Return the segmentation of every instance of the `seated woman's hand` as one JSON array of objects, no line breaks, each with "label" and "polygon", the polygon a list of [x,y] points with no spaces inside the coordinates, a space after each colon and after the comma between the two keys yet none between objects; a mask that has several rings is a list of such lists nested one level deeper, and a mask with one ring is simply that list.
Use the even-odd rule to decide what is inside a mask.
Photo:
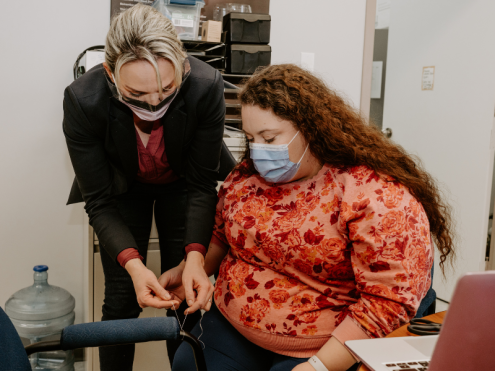
[{"label": "seated woman's hand", "polygon": [[210,281],[204,267],[205,260],[202,254],[193,250],[192,252],[188,253],[187,260],[184,267],[182,278],[184,285],[187,303],[189,307],[186,311],[190,314],[202,309],[209,311],[212,304],[212,298],[214,287]]},{"label": "seated woman's hand", "polygon": [[167,271],[160,276],[158,280],[159,284],[169,293],[171,298],[171,302],[175,308],[178,308],[180,304],[185,298],[185,290],[182,282],[183,264],[178,266]]}]

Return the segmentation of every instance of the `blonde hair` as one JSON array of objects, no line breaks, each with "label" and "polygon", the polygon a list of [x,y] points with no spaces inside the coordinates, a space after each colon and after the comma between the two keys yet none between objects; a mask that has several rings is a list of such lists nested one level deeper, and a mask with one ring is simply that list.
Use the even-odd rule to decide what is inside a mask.
[{"label": "blonde hair", "polygon": [[175,86],[179,87],[182,81],[184,61],[187,55],[173,25],[169,19],[151,6],[141,4],[137,4],[113,18],[107,35],[105,47],[105,62],[113,74],[117,85],[120,80],[120,69],[126,63],[138,60],[146,60],[155,68],[159,93],[163,91],[160,74],[157,63],[157,58],[165,58],[173,64],[175,73]]}]

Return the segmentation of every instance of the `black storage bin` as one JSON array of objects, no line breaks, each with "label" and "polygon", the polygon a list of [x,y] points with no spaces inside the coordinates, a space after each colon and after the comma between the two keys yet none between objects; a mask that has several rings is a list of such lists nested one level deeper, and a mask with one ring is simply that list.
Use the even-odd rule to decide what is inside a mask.
[{"label": "black storage bin", "polygon": [[228,73],[235,74],[253,74],[257,68],[261,66],[268,66],[271,62],[271,46],[267,45],[232,44],[228,46],[227,69]]},{"label": "black storage bin", "polygon": [[223,31],[227,32],[226,37],[226,43],[232,44],[237,43],[264,44],[268,44],[270,41],[270,34],[271,16],[267,14],[237,13],[233,12],[224,16],[223,21]]}]

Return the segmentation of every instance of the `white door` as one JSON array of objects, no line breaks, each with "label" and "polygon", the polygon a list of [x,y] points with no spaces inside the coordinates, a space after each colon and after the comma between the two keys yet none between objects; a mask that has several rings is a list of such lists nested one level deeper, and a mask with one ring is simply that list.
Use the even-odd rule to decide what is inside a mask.
[{"label": "white door", "polygon": [[390,20],[383,128],[391,128],[393,133],[392,139],[411,153],[418,155],[426,168],[439,182],[454,208],[459,238],[455,271],[448,274],[446,281],[442,279],[436,255],[434,286],[439,298],[450,300],[457,278],[467,271],[480,271],[485,269],[485,256],[494,155],[491,137],[494,118],[495,98],[495,1],[485,0],[393,0]]}]

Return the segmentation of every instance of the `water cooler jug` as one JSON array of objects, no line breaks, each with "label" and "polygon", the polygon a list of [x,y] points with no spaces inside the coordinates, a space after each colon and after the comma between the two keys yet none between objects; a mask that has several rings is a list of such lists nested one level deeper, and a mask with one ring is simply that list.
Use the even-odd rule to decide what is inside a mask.
[{"label": "water cooler jug", "polygon": [[[69,292],[59,287],[48,284],[48,267],[44,265],[34,266],[34,282],[32,286],[19,290],[9,298],[5,306],[7,314],[13,323],[20,337],[28,339],[32,343],[47,340],[59,340],[62,328],[74,324],[74,315],[75,299]],[[31,365],[33,370],[44,371],[74,371],[74,356],[72,351],[53,351],[33,354],[30,358]]]}]

